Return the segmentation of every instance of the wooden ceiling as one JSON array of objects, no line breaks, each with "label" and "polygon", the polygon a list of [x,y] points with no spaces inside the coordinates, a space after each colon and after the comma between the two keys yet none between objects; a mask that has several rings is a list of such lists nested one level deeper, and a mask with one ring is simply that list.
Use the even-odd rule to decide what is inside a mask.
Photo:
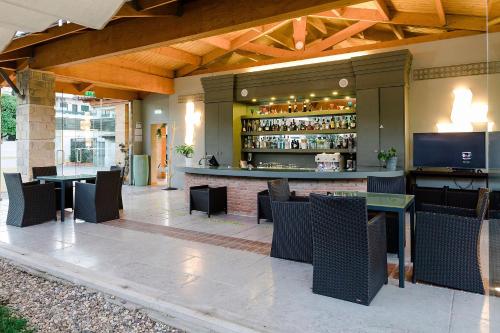
[{"label": "wooden ceiling", "polygon": [[58,90],[78,94],[90,89],[104,97],[134,99],[150,92],[170,94],[175,91],[173,78],[332,55],[392,47],[477,34],[500,31],[500,0],[356,0],[301,0],[280,2],[263,0],[134,0],[126,3],[103,30],[92,30],[72,23],[53,27],[43,32],[16,38],[0,55],[0,66],[15,81],[15,71],[28,67],[54,72]]}]

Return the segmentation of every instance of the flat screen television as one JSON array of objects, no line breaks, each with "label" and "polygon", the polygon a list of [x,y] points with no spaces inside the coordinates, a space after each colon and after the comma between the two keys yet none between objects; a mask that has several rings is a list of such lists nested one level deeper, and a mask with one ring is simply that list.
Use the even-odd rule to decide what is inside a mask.
[{"label": "flat screen television", "polygon": [[465,133],[414,133],[413,140],[413,163],[414,167],[443,167],[457,169],[479,169],[486,168],[486,136],[484,132],[467,132]]}]

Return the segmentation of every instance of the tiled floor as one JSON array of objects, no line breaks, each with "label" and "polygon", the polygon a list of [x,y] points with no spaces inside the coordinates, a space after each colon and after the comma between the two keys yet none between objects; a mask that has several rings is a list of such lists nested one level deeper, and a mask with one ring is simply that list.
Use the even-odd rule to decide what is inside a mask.
[{"label": "tiled floor", "polygon": [[[0,241],[20,247],[109,276],[111,282],[114,276],[156,289],[158,298],[217,318],[234,322],[261,332],[500,332],[500,299],[425,285],[408,283],[405,289],[398,288],[396,280],[391,279],[388,285],[383,287],[369,307],[316,295],[311,292],[312,265],[274,259],[258,251],[238,250],[231,243],[234,238],[245,239],[254,246],[270,243],[272,236],[272,224],[257,225],[254,219],[231,216],[215,216],[210,219],[201,214],[189,215],[185,207],[183,193],[162,191],[156,188],[131,188],[125,187],[123,220],[104,224],[74,223],[68,211],[66,223],[53,222],[22,229],[6,226],[7,200],[0,201]],[[141,226],[145,222],[147,227]]]}]

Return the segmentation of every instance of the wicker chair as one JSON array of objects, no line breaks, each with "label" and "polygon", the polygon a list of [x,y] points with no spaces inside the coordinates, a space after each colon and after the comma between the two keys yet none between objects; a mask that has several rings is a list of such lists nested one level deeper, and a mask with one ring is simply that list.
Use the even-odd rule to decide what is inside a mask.
[{"label": "wicker chair", "polygon": [[21,175],[18,173],[4,173],[4,176],[9,198],[9,205],[7,217],[7,224],[19,227],[24,227],[39,224],[47,221],[56,220],[56,202],[54,184],[50,183],[44,184],[39,184],[38,182],[22,183]]},{"label": "wicker chair", "polygon": [[381,213],[368,221],[366,198],[358,197],[338,197],[311,193],[310,198],[312,215],[311,213],[313,236],[313,292],[319,294],[365,305],[369,305],[382,286],[388,282],[387,267],[386,237],[385,214]]},{"label": "wicker chair", "polygon": [[118,197],[119,193],[120,171],[98,171],[95,184],[77,182],[75,185],[75,208],[74,219],[79,219],[94,223],[99,223],[119,218],[119,206]]},{"label": "wicker chair", "polygon": [[417,212],[415,235],[416,235],[416,250],[414,270],[414,279],[417,280],[461,290],[484,294],[484,288],[481,273],[479,250],[481,226],[488,208],[489,196],[488,189],[480,189],[477,209],[469,209],[425,204],[421,206],[422,211]]},{"label": "wicker chair", "polygon": [[257,223],[260,224],[260,219],[264,219],[269,222],[272,222],[272,213],[270,197],[268,189],[257,193]]},{"label": "wicker chair", "polygon": [[300,197],[292,196],[286,179],[268,181],[268,186],[271,199],[272,216],[274,225],[271,252],[272,257],[303,262],[312,263],[312,229],[310,217],[310,204],[307,197]]},{"label": "wicker chair", "polygon": [[[48,166],[46,167],[32,167],[32,176],[35,181],[37,177],[42,176],[52,176],[57,175],[57,166]],[[65,208],[73,208],[73,185],[70,183],[66,183],[65,194]],[[57,209],[61,211],[60,194],[61,189],[60,184],[54,183],[56,193],[56,197]]]},{"label": "wicker chair", "polygon": [[[377,177],[369,176],[367,180],[367,191],[370,192],[381,193],[404,194],[406,193],[405,176],[393,177]],[[399,223],[397,214],[388,212],[386,215],[386,222],[387,252],[399,254]]]}]

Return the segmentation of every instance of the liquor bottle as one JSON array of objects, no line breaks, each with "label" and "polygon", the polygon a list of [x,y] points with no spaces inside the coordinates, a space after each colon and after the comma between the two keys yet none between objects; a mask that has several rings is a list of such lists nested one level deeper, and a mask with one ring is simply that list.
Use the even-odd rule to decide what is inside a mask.
[{"label": "liquor bottle", "polygon": [[264,129],[265,131],[269,131],[270,130],[269,126],[269,122],[267,120],[265,123],[265,128]]},{"label": "liquor bottle", "polygon": [[308,111],[311,112],[313,111],[313,108],[312,103],[309,103],[308,107]]},{"label": "liquor bottle", "polygon": [[330,120],[329,127],[331,129],[335,129],[335,120],[333,116],[332,116]]},{"label": "liquor bottle", "polygon": [[288,105],[288,113],[291,113],[292,111],[292,107],[290,103]]},{"label": "liquor bottle", "polygon": [[350,127],[352,129],[356,128],[356,115],[352,115],[354,116],[351,116],[351,120]]},{"label": "liquor bottle", "polygon": [[347,123],[345,119],[345,117],[342,117],[341,123],[341,127],[342,129],[346,129],[347,127]]},{"label": "liquor bottle", "polygon": [[307,130],[314,130],[314,128],[311,121],[309,121],[307,126]]},{"label": "liquor bottle", "polygon": [[298,108],[296,102],[294,102],[293,112],[296,113],[294,112],[298,112]]},{"label": "liquor bottle", "polygon": [[262,126],[262,122],[259,120],[257,120],[258,127],[257,128],[260,133],[263,129]]},{"label": "liquor bottle", "polygon": [[326,124],[325,119],[324,117],[321,125],[321,129],[323,130],[327,129],[327,125]]},{"label": "liquor bottle", "polygon": [[245,120],[243,120],[242,131],[242,132],[246,132],[247,130],[247,121]]},{"label": "liquor bottle", "polygon": [[285,139],[285,145],[284,149],[291,149],[291,144],[290,140],[288,136],[286,136]]},{"label": "liquor bottle", "polygon": [[286,121],[285,120],[284,118],[282,121],[283,126],[282,124],[282,129],[280,130],[285,131],[286,131],[288,130]]},{"label": "liquor bottle", "polygon": [[307,112],[307,103],[305,102],[303,102],[303,109],[302,110],[303,112]]}]

